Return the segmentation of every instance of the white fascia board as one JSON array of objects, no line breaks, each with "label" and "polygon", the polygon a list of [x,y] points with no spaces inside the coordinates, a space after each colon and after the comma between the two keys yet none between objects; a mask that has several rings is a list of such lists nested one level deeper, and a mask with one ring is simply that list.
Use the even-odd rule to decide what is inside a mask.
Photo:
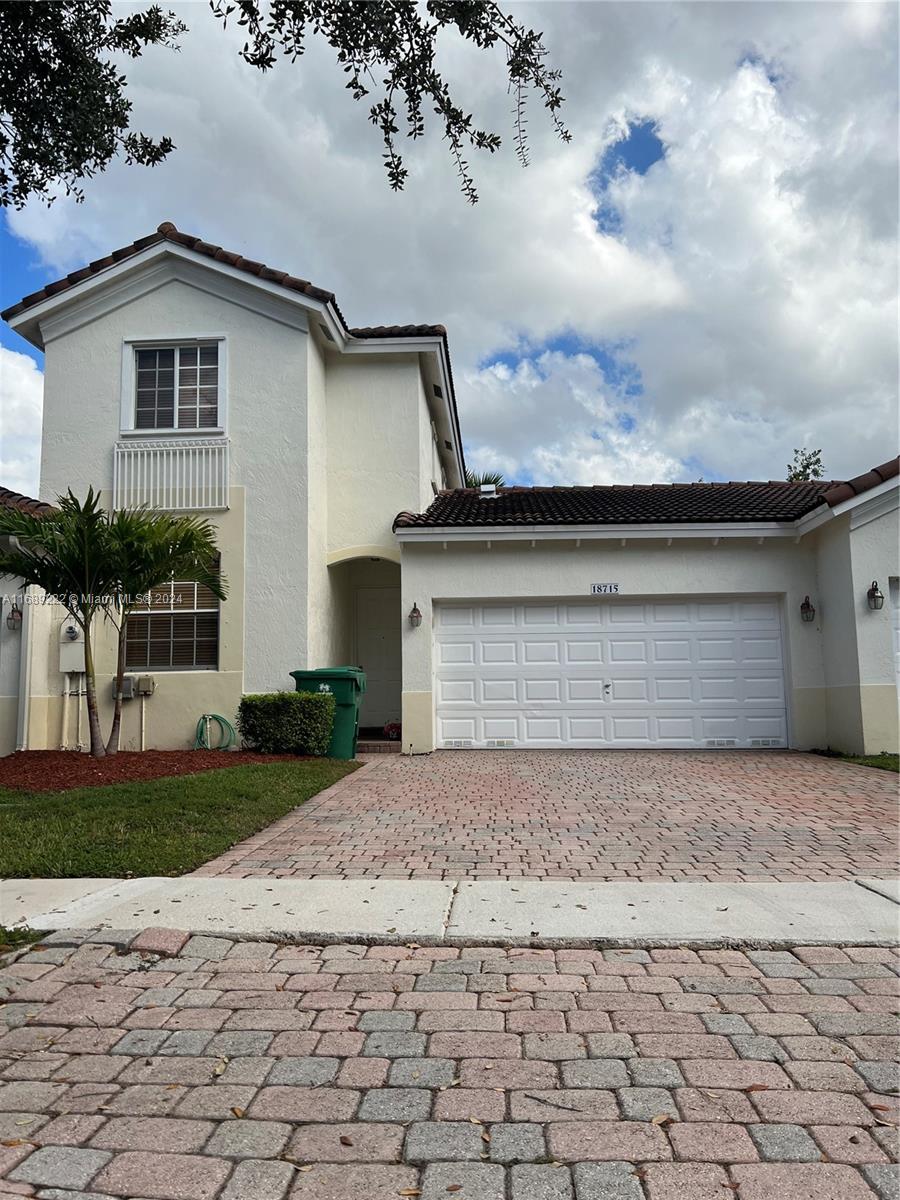
[{"label": "white fascia board", "polygon": [[346,339],[346,332],[337,318],[331,305],[265,280],[171,242],[163,241],[149,246],[31,307],[9,320],[9,325],[39,349],[44,349],[39,325],[67,306],[81,302],[158,260],[169,257],[185,261],[262,292],[279,301],[317,313],[328,325],[341,349]]},{"label": "white fascia board", "polygon": [[500,526],[434,527],[400,527],[393,532],[400,542],[440,542],[543,540],[604,540],[608,539],[643,540],[666,538],[678,539],[735,538],[776,539],[797,538],[796,522],[719,522],[715,523],[667,523],[641,524],[518,526],[513,528]]},{"label": "white fascia board", "polygon": [[835,516],[839,516],[849,512],[851,516],[851,529],[863,524],[897,508],[900,501],[900,477],[894,477],[858,495],[845,500],[833,509]]}]

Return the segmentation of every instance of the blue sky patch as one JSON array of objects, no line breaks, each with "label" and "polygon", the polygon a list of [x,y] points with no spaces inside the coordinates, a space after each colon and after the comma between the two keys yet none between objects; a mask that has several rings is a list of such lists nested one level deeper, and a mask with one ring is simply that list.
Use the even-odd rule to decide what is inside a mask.
[{"label": "blue sky patch", "polygon": [[626,132],[616,141],[607,147],[589,180],[592,189],[598,197],[598,204],[594,214],[596,223],[600,231],[610,236],[618,236],[622,230],[622,216],[608,198],[609,183],[625,172],[644,176],[654,164],[665,157],[665,146],[659,136],[657,123],[651,118],[629,121]]},{"label": "blue sky patch", "polygon": [[[41,263],[34,248],[12,234],[9,229],[7,220],[4,215],[0,223],[0,310],[4,310],[56,278],[48,270],[47,266]],[[29,355],[43,370],[43,354],[10,329],[5,322],[0,322],[0,346]]]}]

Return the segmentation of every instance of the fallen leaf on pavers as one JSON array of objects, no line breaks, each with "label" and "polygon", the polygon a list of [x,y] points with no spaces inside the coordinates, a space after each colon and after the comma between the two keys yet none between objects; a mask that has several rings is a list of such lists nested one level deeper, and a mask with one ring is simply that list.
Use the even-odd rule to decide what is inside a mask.
[{"label": "fallen leaf on pavers", "polygon": [[180,1088],[183,1086],[176,1083],[171,1083],[165,1086],[165,1090],[175,1090]]},{"label": "fallen leaf on pavers", "polygon": [[489,1132],[485,1130],[481,1134],[481,1138],[485,1143],[490,1144],[491,1140],[491,1136]]},{"label": "fallen leaf on pavers", "polygon": [[748,1093],[761,1091],[770,1090],[769,1085],[758,1083],[754,1083],[741,1090],[743,1090]]},{"label": "fallen leaf on pavers", "polygon": [[13,1123],[17,1126],[26,1126],[32,1123],[33,1117],[29,1117],[22,1120],[18,1120]]},{"label": "fallen leaf on pavers", "polygon": [[651,1124],[663,1126],[665,1123],[673,1121],[674,1119],[669,1113],[656,1114],[651,1120]]},{"label": "fallen leaf on pavers", "polygon": [[341,1135],[339,1139],[340,1144],[344,1146],[351,1147],[355,1144],[349,1136],[345,1135]]},{"label": "fallen leaf on pavers", "polygon": [[0,1146],[7,1147],[17,1147],[28,1144],[24,1139],[16,1138],[0,1140]]},{"label": "fallen leaf on pavers", "polygon": [[243,1118],[245,1114],[245,1109],[237,1107],[232,1107],[230,1111],[232,1112],[235,1117],[239,1118]]},{"label": "fallen leaf on pavers", "polygon": [[462,1184],[453,1184],[448,1186],[444,1189],[449,1193],[454,1193],[458,1192],[462,1190]]},{"label": "fallen leaf on pavers", "polygon": [[643,1181],[645,1178],[645,1171],[640,1168],[635,1168],[631,1173],[636,1179]]},{"label": "fallen leaf on pavers", "polygon": [[483,1123],[479,1119],[474,1117],[475,1116],[471,1116],[467,1119],[472,1123],[477,1125],[481,1125]]},{"label": "fallen leaf on pavers", "polygon": [[303,1172],[305,1173],[310,1172],[313,1168],[311,1164],[305,1164],[307,1165],[298,1166],[297,1169],[299,1172]]},{"label": "fallen leaf on pavers", "polygon": [[401,1189],[397,1194],[402,1197],[414,1197],[421,1196],[421,1190],[416,1188],[408,1188],[404,1189]]},{"label": "fallen leaf on pavers", "polygon": [[890,1111],[890,1107],[886,1105],[875,1103],[869,1104],[870,1110],[877,1111]]}]

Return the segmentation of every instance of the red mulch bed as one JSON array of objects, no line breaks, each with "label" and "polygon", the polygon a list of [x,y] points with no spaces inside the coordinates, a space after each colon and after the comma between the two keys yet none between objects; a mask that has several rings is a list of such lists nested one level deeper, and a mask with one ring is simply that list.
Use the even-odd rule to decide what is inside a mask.
[{"label": "red mulch bed", "polygon": [[0,788],[41,791],[63,791],[68,789],[192,774],[221,768],[281,762],[302,762],[303,758],[292,755],[269,755],[245,751],[227,751],[189,750],[185,751],[123,751],[103,759],[94,759],[88,754],[75,751],[22,751],[0,758]]}]

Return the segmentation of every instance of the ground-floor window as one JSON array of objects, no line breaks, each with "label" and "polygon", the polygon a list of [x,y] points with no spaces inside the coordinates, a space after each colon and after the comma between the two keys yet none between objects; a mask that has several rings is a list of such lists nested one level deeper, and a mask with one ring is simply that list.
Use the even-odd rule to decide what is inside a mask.
[{"label": "ground-floor window", "polygon": [[174,581],[156,588],[147,598],[147,603],[128,617],[126,629],[126,669],[131,671],[156,669],[177,670],[218,669],[219,601],[210,590],[200,584],[189,581]]}]

